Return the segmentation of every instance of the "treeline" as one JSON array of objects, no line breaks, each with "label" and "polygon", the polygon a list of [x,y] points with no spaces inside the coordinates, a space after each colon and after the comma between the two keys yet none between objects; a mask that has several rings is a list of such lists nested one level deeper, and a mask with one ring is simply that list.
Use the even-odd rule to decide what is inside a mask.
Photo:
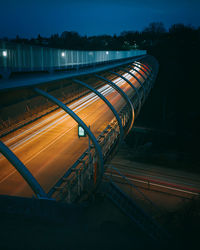
[{"label": "treeline", "polygon": [[57,34],[54,34],[49,37],[44,37],[40,34],[35,38],[30,39],[20,38],[18,35],[15,39],[11,39],[12,42],[21,43],[35,45],[45,46],[57,48],[76,50],[119,50],[142,49],[147,49],[154,46],[163,41],[169,40],[173,42],[173,40],[177,40],[181,42],[194,41],[194,42],[199,43],[200,41],[200,27],[196,29],[191,26],[186,26],[183,24],[173,24],[167,32],[162,22],[153,22],[141,32],[137,31],[124,31],[119,34],[121,35],[110,35],[88,36],[80,36],[77,32],[71,31],[64,31],[61,35]]}]

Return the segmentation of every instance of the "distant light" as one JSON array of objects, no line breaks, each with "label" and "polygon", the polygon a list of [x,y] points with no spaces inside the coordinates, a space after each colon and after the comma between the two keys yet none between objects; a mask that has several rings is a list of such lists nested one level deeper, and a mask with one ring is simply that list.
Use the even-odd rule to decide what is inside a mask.
[{"label": "distant light", "polygon": [[7,51],[5,49],[2,53],[3,56],[6,57],[7,57]]},{"label": "distant light", "polygon": [[63,57],[65,57],[65,52],[62,52],[61,55]]},{"label": "distant light", "polygon": [[86,137],[86,134],[84,128],[82,126],[78,125],[78,136],[81,137]]},{"label": "distant light", "polygon": [[106,52],[107,56],[109,53],[107,50]]}]

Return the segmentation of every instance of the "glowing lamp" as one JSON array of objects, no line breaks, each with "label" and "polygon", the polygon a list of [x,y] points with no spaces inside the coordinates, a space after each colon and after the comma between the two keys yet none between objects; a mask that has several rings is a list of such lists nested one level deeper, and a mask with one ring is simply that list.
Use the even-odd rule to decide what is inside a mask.
[{"label": "glowing lamp", "polygon": [[7,57],[7,51],[5,50],[3,50],[2,55],[5,57]]}]

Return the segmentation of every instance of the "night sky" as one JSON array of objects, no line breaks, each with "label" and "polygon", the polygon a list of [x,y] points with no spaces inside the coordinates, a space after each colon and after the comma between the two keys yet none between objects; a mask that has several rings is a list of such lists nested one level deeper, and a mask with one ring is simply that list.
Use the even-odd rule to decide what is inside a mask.
[{"label": "night sky", "polygon": [[143,30],[151,22],[163,22],[166,28],[168,28],[175,23],[182,23],[196,27],[200,26],[200,0],[105,0],[31,0],[1,0],[0,7],[0,37],[4,37],[15,38],[17,35],[28,38],[35,37],[39,34],[43,36],[49,36],[56,33],[60,34],[64,31],[76,31],[82,35],[118,34],[125,30]]}]

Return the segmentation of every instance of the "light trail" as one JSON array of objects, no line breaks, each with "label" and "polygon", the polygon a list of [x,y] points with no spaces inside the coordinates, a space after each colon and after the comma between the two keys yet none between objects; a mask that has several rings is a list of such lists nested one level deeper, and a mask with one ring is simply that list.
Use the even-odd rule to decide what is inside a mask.
[{"label": "light trail", "polygon": [[[160,188],[164,188],[170,190],[188,194],[193,195],[199,196],[200,194],[200,190],[195,189],[194,187],[193,191],[191,187],[191,191],[189,188],[182,186],[178,185],[180,186],[171,183],[161,182],[159,184],[157,180],[150,180],[146,178],[139,179],[139,178],[133,176],[131,177],[126,176],[126,180],[127,178],[128,180],[140,183],[147,184],[150,189],[150,186],[155,186]],[[111,176],[121,179],[123,178],[120,175],[116,174],[111,174]],[[106,173],[106,175],[110,176],[110,174]],[[152,191],[155,191],[153,190],[149,189]],[[124,183],[127,184],[129,183]],[[161,192],[163,192],[162,190]]]},{"label": "light trail", "polygon": [[[38,123],[33,127],[25,131],[3,142],[7,145],[14,140],[18,139],[20,137],[24,134],[36,128],[41,126],[48,121],[52,120],[53,119],[57,116],[61,114],[62,114],[62,117],[61,117],[56,120],[45,126],[23,139],[10,146],[10,149],[13,150],[15,149],[24,143],[26,143],[33,138],[36,139],[38,139],[33,137],[40,135],[43,131],[47,132],[49,130],[47,129],[52,129],[57,126],[62,122],[63,122],[63,119],[67,119],[71,117],[67,114],[62,110],[54,114],[49,118],[48,118],[43,121]],[[96,101],[99,97],[95,95],[96,96],[89,98],[85,99],[88,100],[84,102],[83,100],[82,100],[77,103],[81,103],[78,107],[76,102],[75,104],[69,106],[71,109],[73,106],[77,106],[76,108],[72,109],[74,112],[77,111],[79,112]],[[110,95],[109,94],[114,91],[110,88],[108,88],[104,90],[101,92],[104,96]],[[2,157],[1,153],[0,155],[0,159]]]},{"label": "light trail", "polygon": [[[74,130],[78,124],[60,108],[33,122],[24,126],[22,131],[21,129],[11,133],[2,138],[5,144],[9,146],[10,149],[14,151],[21,161],[23,162],[36,178],[46,191],[48,191],[66,171],[87,147],[87,140],[80,140],[76,135],[74,138]],[[70,109],[77,113],[83,120],[87,119],[88,124],[94,127],[93,133],[98,133],[102,132],[101,128],[105,127],[113,118],[113,114],[105,104],[102,105],[102,100],[93,93],[90,93],[85,96],[77,100],[69,105]],[[0,159],[0,192],[1,194],[29,196],[31,195],[26,186],[26,183],[21,181],[17,172],[9,162],[2,156]],[[118,112],[126,103],[120,95],[110,85],[106,84],[98,89],[97,90],[102,94],[114,105]],[[113,82],[123,89],[129,96],[133,95],[132,89],[128,83],[119,77],[113,80]],[[130,75],[125,75],[128,80],[133,80],[136,85],[137,81]]]},{"label": "light trail", "polygon": [[[66,119],[70,116],[67,114],[62,110],[60,110],[60,111],[54,114],[50,117],[34,125],[34,126],[7,140],[1,140],[8,146],[10,146],[10,149],[13,150],[29,140],[30,140],[44,131],[47,130],[52,127],[53,129],[56,125],[56,123],[58,123],[63,120],[62,119],[66,118]],[[90,104],[95,102],[95,101],[100,98],[93,93],[91,93],[82,98],[76,102],[70,105],[69,104],[69,108],[73,110],[74,112],[78,110],[82,107],[84,108],[87,107],[87,103],[89,106]],[[13,145],[8,145],[14,140],[16,140],[23,135],[34,129],[36,129],[49,121],[53,119],[57,116],[61,115],[62,113],[62,117],[61,117],[48,125],[45,126],[41,129],[33,133],[29,136],[21,140]],[[113,88],[106,84],[102,87],[98,89],[97,90],[106,97],[108,95],[114,91],[115,91]],[[123,79],[119,78],[116,79],[112,81],[117,84],[120,88],[125,82]],[[127,73],[123,75],[127,77],[128,78],[127,79],[131,79],[131,76],[128,77]],[[0,155],[0,159],[2,157],[1,153]],[[75,107],[77,108],[72,108]]]}]

